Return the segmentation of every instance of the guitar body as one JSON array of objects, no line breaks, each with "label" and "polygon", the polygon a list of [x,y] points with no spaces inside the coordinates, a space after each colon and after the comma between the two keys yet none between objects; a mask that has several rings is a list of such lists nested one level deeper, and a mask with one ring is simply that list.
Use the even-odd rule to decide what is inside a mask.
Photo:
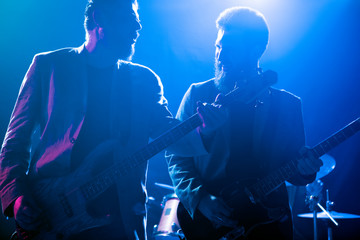
[{"label": "guitar body", "polygon": [[80,191],[70,192],[74,188],[68,180],[73,180],[76,182],[83,179],[82,176],[77,176],[80,178],[76,178],[72,175],[68,175],[69,178],[64,177],[64,178],[50,179],[45,183],[44,181],[38,184],[42,186],[35,191],[37,196],[36,198],[42,208],[47,210],[43,219],[45,222],[46,226],[35,239],[65,239],[71,235],[85,230],[91,228],[105,225],[105,224],[110,223],[108,218],[95,218],[88,213],[87,209],[88,203]]},{"label": "guitar body", "polygon": [[[96,175],[96,170],[100,164],[104,164],[104,156],[112,152],[115,145],[115,141],[107,141],[95,149],[84,161],[84,163],[73,172],[62,177],[46,178],[30,183],[33,188],[33,194],[36,200],[43,212],[41,220],[45,223],[41,230],[29,239],[42,240],[51,240],[66,239],[73,234],[78,233],[91,228],[103,226],[110,223],[110,216],[97,217],[89,211],[90,204],[95,200],[93,196],[89,199],[89,195],[84,192],[83,186],[87,186],[89,179],[93,179]],[[26,235],[26,232],[19,235]],[[94,184],[94,189],[98,186]]]},{"label": "guitar body", "polygon": [[214,240],[223,239],[245,239],[246,235],[250,234],[253,229],[262,224],[269,223],[277,220],[280,216],[274,219],[270,218],[268,214],[269,208],[266,207],[260,202],[253,203],[246,193],[245,188],[236,183],[236,188],[227,188],[222,191],[220,195],[223,200],[234,210],[231,218],[238,222],[237,228],[223,227],[217,227],[213,225],[211,221],[206,218],[199,210],[195,211],[193,220],[183,205],[180,202],[178,209],[178,219],[182,230],[187,240],[206,239]]}]

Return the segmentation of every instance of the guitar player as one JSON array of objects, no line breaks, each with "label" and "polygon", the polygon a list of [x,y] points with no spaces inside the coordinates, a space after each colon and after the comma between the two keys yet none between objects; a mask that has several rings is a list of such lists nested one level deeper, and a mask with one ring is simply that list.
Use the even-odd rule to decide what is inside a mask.
[{"label": "guitar player", "polygon": [[[41,232],[48,231],[47,216],[34,193],[37,186],[33,184],[33,180],[56,181],[59,176],[66,176],[83,165],[83,161],[90,152],[107,139],[117,139],[119,145],[117,149],[123,147],[131,152],[147,144],[150,138],[154,138],[177,122],[171,115],[167,108],[167,102],[163,95],[162,85],[158,76],[148,68],[131,62],[135,44],[141,25],[139,20],[137,0],[89,0],[86,7],[84,24],[86,35],[86,42],[80,48],[66,48],[36,55],[23,81],[11,118],[1,151],[0,160],[0,194],[3,212],[6,217],[15,217],[18,227],[17,237],[25,239],[41,239]],[[145,207],[146,193],[145,189],[147,162],[134,169],[95,201],[90,203],[77,203],[87,206],[93,217],[110,216],[111,223],[104,226],[86,226],[75,231],[67,239],[147,239],[145,229],[146,211]],[[192,131],[189,136],[186,149],[202,154],[206,152],[198,131]],[[94,167],[94,172],[108,166],[117,160],[115,155],[109,154]],[[218,119],[207,127],[215,127],[225,113],[219,106],[207,105],[205,112],[217,112]],[[34,150],[31,140],[36,128],[40,136],[39,142]],[[60,206],[51,206],[53,199],[45,197],[41,201],[47,201],[48,205],[55,209]],[[68,210],[67,199],[63,198],[62,205]],[[66,186],[77,185],[70,178]],[[74,209],[64,212],[70,217]],[[77,227],[79,223],[75,222],[70,227]],[[61,238],[61,233],[52,239]],[[179,149],[178,154],[185,151]]]},{"label": "guitar player", "polygon": [[[291,211],[289,205],[287,191],[284,183],[276,187],[264,198],[259,201],[250,194],[243,194],[250,204],[241,204],[226,197],[232,194],[221,194],[236,182],[252,184],[255,180],[265,176],[294,158],[299,158],[295,166],[296,172],[288,181],[295,185],[305,185],[313,181],[322,163],[320,159],[314,157],[305,145],[305,138],[301,105],[301,100],[296,96],[286,91],[271,87],[252,104],[245,104],[240,101],[227,105],[228,117],[221,127],[213,131],[208,131],[204,128],[199,130],[209,153],[202,156],[192,157],[182,157],[172,153],[167,156],[170,176],[180,201],[178,216],[181,227],[187,239],[219,239],[233,230],[238,231],[233,238],[260,239],[293,239]],[[221,13],[216,22],[218,33],[215,45],[215,78],[203,82],[192,84],[184,96],[176,116],[179,120],[185,120],[198,110],[206,116],[207,112],[202,110],[204,105],[198,102],[212,102],[219,93],[225,94],[235,87],[246,87],[249,82],[258,80],[262,73],[259,62],[268,45],[269,31],[264,15],[254,9],[242,7],[228,8]],[[265,215],[260,216],[264,209]]]}]

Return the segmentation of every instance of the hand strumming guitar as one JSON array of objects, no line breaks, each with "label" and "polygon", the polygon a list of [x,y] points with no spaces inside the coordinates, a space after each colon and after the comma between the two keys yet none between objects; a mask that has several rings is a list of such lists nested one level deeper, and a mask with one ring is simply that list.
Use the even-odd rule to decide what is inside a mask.
[{"label": "hand strumming guitar", "polygon": [[24,196],[22,195],[15,200],[13,208],[14,210],[14,216],[15,220],[20,227],[26,230],[34,231],[39,229],[43,222],[41,218],[41,214],[42,212],[33,199],[29,196]]},{"label": "hand strumming guitar", "polygon": [[197,209],[217,227],[215,228],[223,226],[230,227],[236,227],[237,222],[229,218],[232,212],[232,209],[228,206],[225,203],[222,199],[214,196],[210,194],[203,196],[200,201]]}]

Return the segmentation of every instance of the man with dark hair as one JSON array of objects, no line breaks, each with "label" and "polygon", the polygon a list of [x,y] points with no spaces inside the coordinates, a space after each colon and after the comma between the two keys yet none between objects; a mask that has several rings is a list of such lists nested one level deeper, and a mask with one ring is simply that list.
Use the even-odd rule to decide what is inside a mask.
[{"label": "man with dark hair", "polygon": [[[228,117],[223,126],[215,130],[199,129],[208,153],[202,156],[190,157],[183,157],[173,154],[168,156],[169,173],[175,187],[175,191],[182,205],[179,206],[179,222],[188,240],[197,239],[218,239],[228,233],[242,235],[250,239],[292,239],[291,214],[284,180],[277,184],[270,185],[270,180],[277,181],[282,177],[268,178],[261,182],[268,186],[252,189],[257,179],[261,179],[278,170],[285,164],[297,158],[301,149],[304,154],[294,166],[293,174],[289,175],[287,180],[296,185],[304,185],[313,181],[316,173],[322,164],[321,160],[314,158],[305,146],[305,138],[300,99],[289,92],[271,87],[252,102],[235,101],[227,105]],[[198,102],[212,102],[219,93],[225,94],[236,87],[250,91],[250,86],[265,77],[259,65],[259,61],[267,47],[269,32],[264,16],[256,10],[243,7],[233,7],[222,12],[217,20],[218,35],[216,41],[215,66],[216,70],[214,78],[203,82],[192,84],[186,93],[177,112],[177,119],[184,120],[198,111],[207,117],[202,111],[203,105]],[[265,196],[261,196],[261,192],[268,192]],[[237,198],[238,194],[243,195],[243,198]]]},{"label": "man with dark hair", "polygon": [[[167,102],[163,95],[163,88],[159,77],[149,68],[130,62],[141,25],[139,20],[137,0],[89,0],[85,13],[86,42],[79,48],[66,48],[36,55],[22,83],[0,154],[0,194],[3,212],[8,217],[14,217],[18,226],[19,236],[35,236],[52,229],[47,220],[53,221],[53,226],[60,222],[55,220],[59,213],[80,220],[70,224],[64,222],[64,230],[75,229],[71,234],[65,236],[70,239],[146,239],[145,223],[146,211],[145,207],[146,195],[145,189],[147,165],[146,161],[135,168],[129,163],[132,168],[104,193],[90,202],[77,203],[79,208],[86,204],[87,213],[94,217],[110,219],[110,224],[97,224],[93,226],[81,216],[71,216],[77,210],[70,205],[72,190],[52,199],[52,195],[46,196],[50,188],[78,186],[75,177],[91,170],[94,175],[120,161],[125,152],[130,153],[147,144],[150,138],[155,138],[176,123],[167,108]],[[180,151],[186,155],[186,151],[201,153],[205,151],[198,131],[194,131],[183,142],[187,147]],[[88,199],[90,194],[99,190],[99,184],[106,185],[113,175],[107,175],[93,185],[78,187],[73,190],[81,192],[81,199]],[[59,208],[50,204],[58,201],[65,211],[56,212],[49,216],[43,208],[44,203],[51,206],[49,210]],[[83,167],[89,156],[101,155],[95,165],[88,169]],[[40,136],[37,147],[33,146],[32,137],[36,128]],[[75,171],[80,173],[59,186],[58,179],[64,179]],[[55,235],[60,239],[65,234],[60,232]],[[106,145],[107,140],[112,140],[113,145]],[[110,152],[107,146],[112,146]]]}]

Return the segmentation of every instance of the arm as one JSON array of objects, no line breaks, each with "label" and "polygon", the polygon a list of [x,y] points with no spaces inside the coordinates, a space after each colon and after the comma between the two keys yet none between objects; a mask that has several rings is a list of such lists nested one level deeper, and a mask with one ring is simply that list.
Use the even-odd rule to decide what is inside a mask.
[{"label": "arm", "polygon": [[207,192],[203,188],[201,178],[195,169],[194,163],[192,157],[181,157],[173,155],[165,155],[168,163],[168,168],[170,177],[175,188],[175,192],[178,197],[192,218],[194,215],[194,213],[197,208],[200,201],[203,196],[207,195]]},{"label": "arm", "polygon": [[316,173],[319,169],[322,164],[321,160],[317,159],[312,156],[308,150],[308,147],[305,147],[306,143],[305,138],[305,134],[303,118],[301,100],[297,98],[297,100],[292,108],[291,113],[294,121],[288,121],[293,123],[293,134],[290,141],[293,147],[289,147],[294,150],[294,155],[301,156],[298,161],[297,168],[297,173],[288,181],[295,185],[305,185],[314,181],[316,176]]},{"label": "arm", "polygon": [[[150,137],[154,139],[159,136],[164,132],[169,129],[178,125],[181,121],[185,120],[193,114],[190,115],[185,118],[173,118],[167,107],[167,101],[163,94],[163,87],[161,82],[159,78],[156,74],[152,72],[154,77],[156,81],[151,87],[151,100],[153,104],[152,106],[151,115],[150,128],[151,130]],[[199,131],[195,129],[179,140],[167,148],[168,151],[177,155],[186,157],[193,156],[197,156],[207,154],[207,150],[205,148]]]},{"label": "arm", "polygon": [[[175,191],[180,200],[188,211],[192,218],[202,196],[206,194],[205,190],[204,190],[201,178],[199,174],[196,170],[193,157],[186,157],[180,156],[172,152],[171,153],[167,152],[166,157],[168,164],[168,168],[170,177],[175,187]],[[185,120],[195,113],[195,108],[192,104],[191,99],[192,91],[193,87],[190,87],[185,94],[178,110],[176,118],[181,121]]]},{"label": "arm", "polygon": [[[235,221],[229,219],[232,209],[229,208],[222,199],[212,195],[203,187],[204,185],[200,174],[195,167],[194,157],[184,157],[173,154],[167,156],[170,177],[175,187],[175,191],[180,200],[192,218],[193,218],[196,210],[198,210],[208,219],[217,226],[223,225],[231,227],[235,226]],[[195,88],[193,84],[186,93],[183,99],[177,114],[177,118],[181,120],[187,119],[190,116],[195,112],[198,111],[203,121],[203,125],[198,128],[199,133],[205,130],[201,133],[204,144],[209,147],[208,141],[211,141],[213,136],[214,126],[218,126],[220,122],[224,121],[224,116],[213,125],[211,121],[217,118],[217,116],[210,116],[221,113],[213,110],[219,107],[214,105],[208,108],[198,104],[196,100],[192,99]],[[201,160],[206,161],[206,159]]]},{"label": "arm", "polygon": [[175,192],[178,197],[191,217],[194,218],[195,212],[198,210],[209,220],[216,226],[222,226],[235,227],[237,222],[229,218],[231,216],[232,210],[222,199],[212,195],[204,189],[201,177],[195,168],[193,158],[189,157],[179,157],[172,155],[166,156],[169,168],[168,168],[170,177],[175,187]]},{"label": "arm", "polygon": [[2,209],[5,216],[12,217],[13,215],[13,205],[16,199],[27,191],[25,184],[25,179],[29,164],[30,159],[31,137],[38,120],[40,105],[40,86],[39,65],[39,56],[35,56],[31,65],[23,80],[15,106],[12,113],[10,121],[2,147],[0,157],[0,194],[2,205]]}]

